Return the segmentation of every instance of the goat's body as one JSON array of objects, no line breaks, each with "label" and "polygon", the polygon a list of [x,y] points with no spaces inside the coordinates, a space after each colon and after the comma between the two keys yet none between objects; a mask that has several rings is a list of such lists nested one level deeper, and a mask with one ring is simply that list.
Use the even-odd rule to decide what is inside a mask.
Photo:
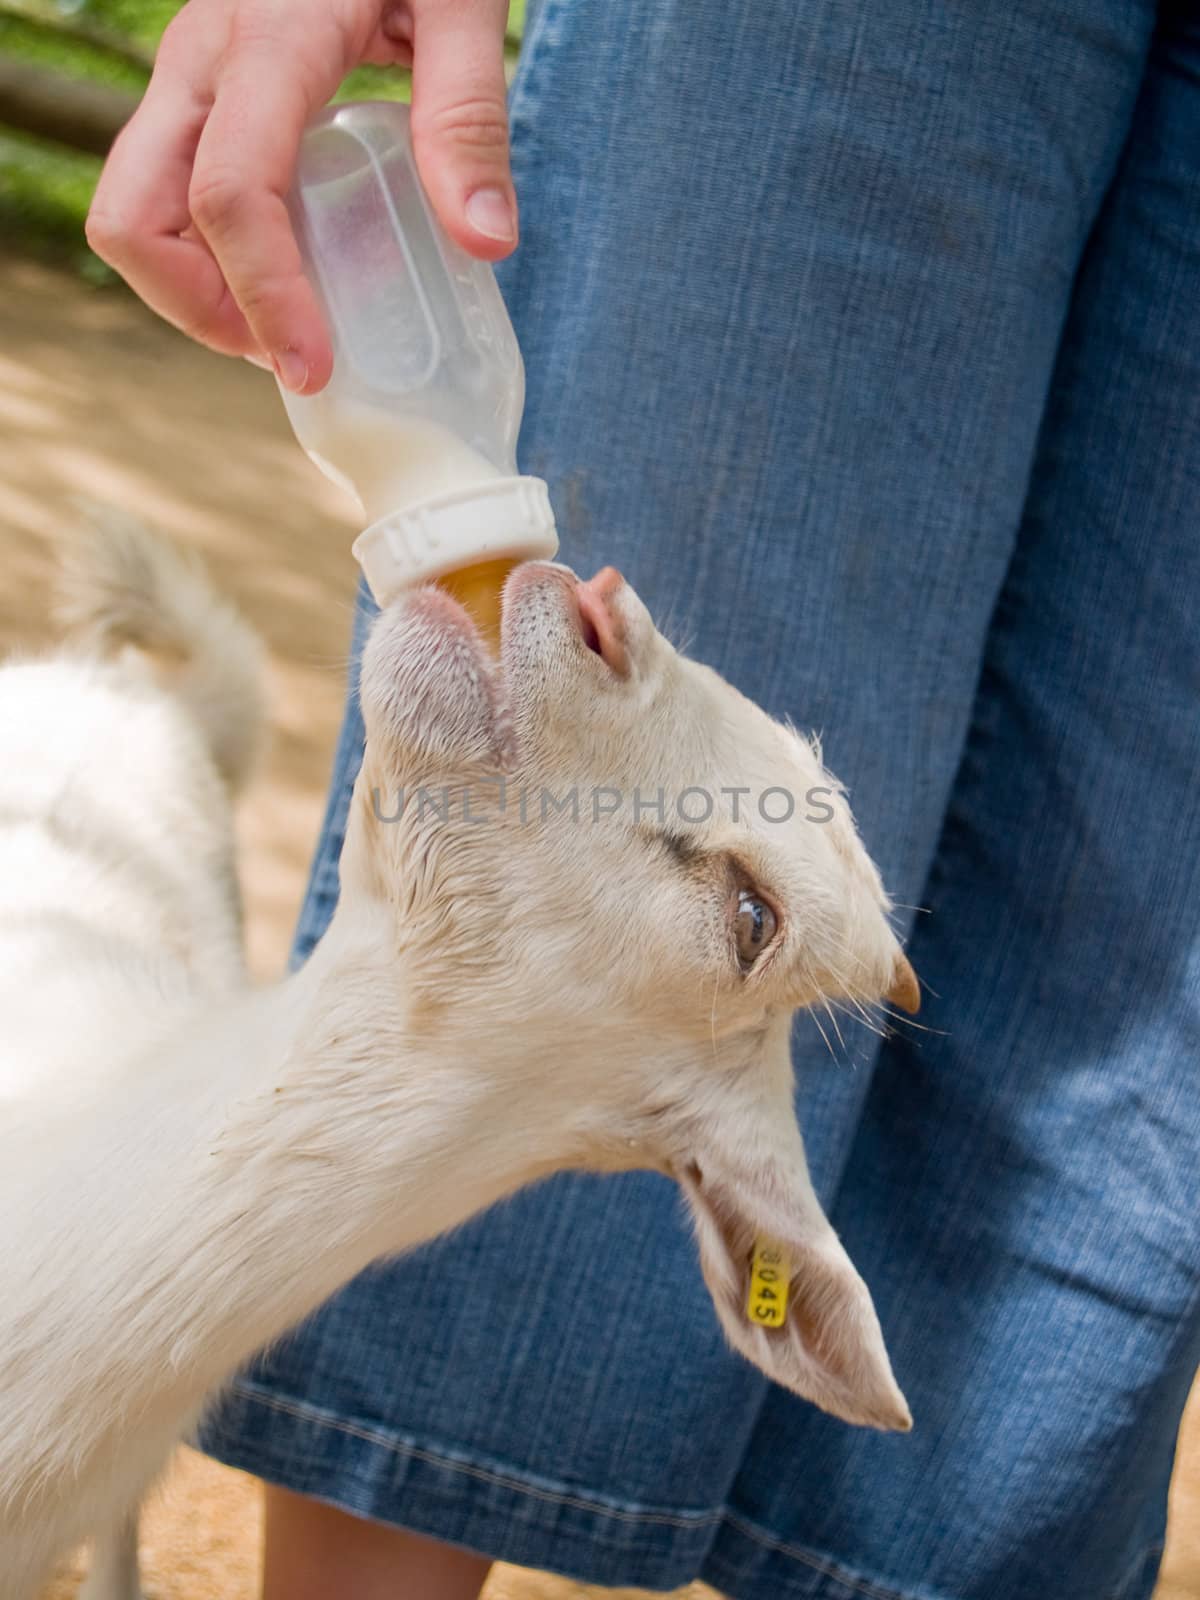
[{"label": "goat's body", "polygon": [[[73,1097],[28,1094],[7,1109],[0,1149],[0,1205],[15,1240],[0,1269],[0,1404],[7,1423],[0,1439],[0,1594],[23,1600],[54,1559],[87,1534],[105,1534],[129,1516],[213,1386],[258,1345],[307,1309],[308,1275],[274,1231],[288,1202],[264,1209],[253,1177],[239,1171],[222,1142],[238,1135],[240,1105],[262,1091],[262,1079],[245,1080],[248,1061],[265,1069],[286,1050],[286,1030],[269,996],[229,992],[197,999],[179,993],[164,1006],[152,983],[123,973],[121,1003],[91,1006],[66,1044],[86,1065]],[[100,1060],[105,1032],[133,1018],[140,998],[151,1015],[132,1048]],[[98,1043],[88,1058],[80,1044],[90,1020]],[[258,1294],[247,1296],[247,1277],[259,1278]],[[331,1286],[317,1271],[313,1294]]]},{"label": "goat's body", "polygon": [[[64,611],[91,652],[0,668],[0,1345],[0,1600],[27,1600],[56,1558],[92,1533],[103,1539],[88,1600],[131,1600],[136,1582],[135,1505],[215,1386],[372,1261],[440,1234],[521,1185],[562,1167],[653,1167],[679,1175],[695,1217],[705,1275],[729,1338],[767,1373],[847,1418],[893,1428],[909,1423],[868,1295],[812,1194],[793,1108],[787,1033],[797,985],[869,998],[887,992],[898,953],[879,882],[845,812],[836,838],[795,831],[782,851],[727,817],[682,857],[634,822],[564,834],[495,808],[485,826],[410,808],[385,825],[370,790],[498,781],[519,755],[544,794],[585,754],[594,781],[680,786],[697,751],[710,753],[712,785],[791,762],[798,792],[822,775],[813,753],[704,670],[679,660],[613,574],[584,599],[619,646],[617,672],[583,640],[573,578],[551,568],[522,568],[507,591],[504,683],[465,616],[443,595],[418,594],[380,617],[365,658],[362,696],[369,743],[348,819],[337,914],[303,971],[268,989],[251,989],[242,972],[229,800],[253,749],[258,710],[255,642],[194,572],[130,530],[117,530],[70,568]],[[747,976],[733,933],[749,858],[799,906],[791,942],[757,982]],[[750,1243],[763,1233],[793,1251],[796,1312],[771,1338],[744,1318]]]},{"label": "goat's body", "polygon": [[[120,1293],[131,1266],[124,1256],[160,1196],[137,1173],[159,1131],[132,1116],[147,1070],[158,1071],[162,1043],[214,996],[242,983],[241,939],[229,797],[209,732],[187,695],[215,689],[212,662],[197,663],[187,635],[217,618],[232,643],[219,675],[242,692],[225,710],[246,759],[258,733],[254,644],[197,578],[165,554],[154,572],[126,585],[125,598],[152,610],[159,639],[176,647],[181,693],[167,693],[140,652],[74,648],[51,658],[7,663],[0,671],[0,1207],[5,1235],[0,1267],[0,1596],[27,1596],[56,1556],[85,1535],[109,1528],[116,1508],[132,1509],[196,1406],[166,1403],[162,1419],[143,1418],[136,1451],[116,1444],[130,1393],[120,1394],[119,1368],[145,1336]],[[87,563],[104,564],[119,590],[121,563],[153,546],[123,530],[86,553],[75,575],[74,610],[85,604]],[[107,618],[93,615],[91,631],[100,646]],[[190,611],[184,629],[176,603],[183,595]],[[134,642],[135,629],[125,626],[117,643]]]},{"label": "goat's body", "polygon": [[[74,1095],[89,1070],[89,1042],[132,1052],[153,1016],[185,996],[228,986],[241,976],[239,919],[228,803],[199,733],[179,706],[152,687],[136,664],[65,658],[8,665],[0,673],[0,981],[4,999],[4,1028],[0,1043],[0,1105],[19,1102],[30,1087],[41,1102],[61,1068]],[[112,1073],[110,1054],[95,1064]],[[103,1026],[108,1014],[119,1026]]]},{"label": "goat's body", "polygon": [[[244,981],[229,798],[204,729],[184,699],[164,691],[143,659],[67,655],[0,667],[0,1210],[5,1234],[0,1280],[0,1600],[28,1600],[57,1558],[92,1534],[103,1541],[89,1596],[132,1595],[131,1540],[138,1502],[219,1382],[380,1254],[400,1249],[453,1225],[552,1164],[534,1135],[538,1109],[520,1093],[442,1060],[434,1078],[405,1045],[404,996],[389,927],[350,913],[301,974],[259,990]],[[386,1072],[364,1071],[355,1029],[372,1016],[371,1058],[387,1062]]]},{"label": "goat's body", "polygon": [[[378,1012],[380,931],[351,924],[300,973],[273,988],[213,990],[119,960],[108,976],[86,974],[87,1006],[59,1037],[60,1095],[32,1082],[6,1105],[0,1145],[0,1207],[14,1240],[0,1267],[0,1596],[26,1600],[51,1562],[81,1538],[120,1529],[211,1391],[256,1350],[283,1332],[370,1262],[452,1226],[536,1174],[545,1157],[535,1134],[537,1100],[476,1081],[451,1061],[428,1065],[405,1052],[402,1006],[395,1017],[396,1048],[385,1076],[358,1073],[352,1030],[369,1004]],[[113,1051],[111,1030],[136,1025],[136,1042]],[[105,1546],[105,1570],[118,1559],[120,1544]],[[68,1092],[71,1058],[82,1064]]]}]

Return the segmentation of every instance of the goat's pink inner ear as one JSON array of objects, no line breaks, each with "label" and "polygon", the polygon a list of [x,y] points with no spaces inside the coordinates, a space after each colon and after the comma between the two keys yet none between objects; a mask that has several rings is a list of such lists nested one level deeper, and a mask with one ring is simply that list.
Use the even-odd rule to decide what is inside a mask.
[{"label": "goat's pink inner ear", "polygon": [[893,970],[891,985],[885,997],[888,1003],[898,1007],[911,1015],[918,1014],[921,1000],[919,981],[913,967],[903,952],[898,952]]},{"label": "goat's pink inner ear", "polygon": [[[705,1281],[729,1343],[774,1381],[848,1422],[901,1432],[911,1427],[911,1415],[893,1376],[870,1295],[818,1205],[806,1175],[802,1155],[797,1162],[717,1175],[710,1169],[680,1172],[680,1182],[693,1213]],[[785,1246],[791,1262],[788,1317],[783,1327],[765,1328],[751,1321],[747,1306],[753,1239],[766,1235]]]}]

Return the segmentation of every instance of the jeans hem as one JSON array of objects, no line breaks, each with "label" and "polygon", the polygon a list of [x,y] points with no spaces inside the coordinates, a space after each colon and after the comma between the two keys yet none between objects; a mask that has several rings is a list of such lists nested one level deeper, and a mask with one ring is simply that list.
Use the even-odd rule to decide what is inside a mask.
[{"label": "jeans hem", "polygon": [[616,1500],[574,1484],[539,1478],[517,1467],[428,1440],[408,1437],[370,1422],[338,1415],[239,1378],[221,1395],[201,1423],[198,1443],[205,1452],[228,1465],[361,1516],[383,1521],[513,1564],[554,1571],[591,1584],[671,1589],[687,1583],[700,1572],[724,1513],[721,1508],[674,1508]]},{"label": "jeans hem", "polygon": [[[201,1423],[198,1443],[213,1458],[280,1486],[363,1517],[390,1523],[501,1561],[562,1574],[577,1581],[605,1586],[674,1589],[700,1578],[733,1600],[750,1600],[768,1591],[785,1600],[957,1600],[954,1595],[919,1584],[900,1587],[821,1552],[779,1538],[731,1508],[670,1508],[615,1499],[575,1484],[542,1479],[515,1466],[342,1416],[239,1377],[219,1398]],[[1153,1590],[1163,1545],[1157,1541],[1143,1549],[1104,1600],[1141,1600]]]},{"label": "jeans hem", "polygon": [[[742,1600],[768,1593],[791,1600],[961,1600],[952,1592],[907,1582],[901,1588],[885,1579],[858,1570],[829,1555],[783,1540],[732,1511],[726,1513],[721,1533],[699,1576],[719,1591]],[[1106,1588],[1096,1600],[1148,1600],[1155,1588],[1163,1551],[1161,1539],[1144,1546],[1114,1588]]]}]

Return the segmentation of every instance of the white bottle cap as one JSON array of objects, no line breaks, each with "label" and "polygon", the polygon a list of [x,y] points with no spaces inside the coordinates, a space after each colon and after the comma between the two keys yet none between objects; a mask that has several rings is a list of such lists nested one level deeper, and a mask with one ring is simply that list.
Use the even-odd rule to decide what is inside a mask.
[{"label": "white bottle cap", "polygon": [[384,607],[402,591],[433,580],[459,568],[499,559],[549,559],[557,553],[558,539],[546,482],[536,477],[516,476],[484,481],[472,486],[432,496],[372,523],[355,541],[352,548],[378,604]]}]

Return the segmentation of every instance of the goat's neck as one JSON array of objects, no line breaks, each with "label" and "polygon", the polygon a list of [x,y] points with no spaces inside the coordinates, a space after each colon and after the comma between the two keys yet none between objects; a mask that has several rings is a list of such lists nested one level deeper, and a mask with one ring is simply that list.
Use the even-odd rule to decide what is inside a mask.
[{"label": "goat's neck", "polygon": [[93,1137],[92,1165],[119,1175],[98,1204],[111,1231],[124,1233],[121,1267],[94,1284],[122,1332],[116,1337],[143,1372],[172,1370],[198,1395],[303,1316],[373,1259],[428,1239],[562,1161],[564,1137],[532,1075],[489,1072],[490,1042],[477,1040],[471,1060],[417,1058],[396,981],[365,953],[379,944],[364,940],[362,960],[343,946],[334,958],[320,948],[306,968],[273,988],[240,995],[207,1012],[136,1073]]}]

